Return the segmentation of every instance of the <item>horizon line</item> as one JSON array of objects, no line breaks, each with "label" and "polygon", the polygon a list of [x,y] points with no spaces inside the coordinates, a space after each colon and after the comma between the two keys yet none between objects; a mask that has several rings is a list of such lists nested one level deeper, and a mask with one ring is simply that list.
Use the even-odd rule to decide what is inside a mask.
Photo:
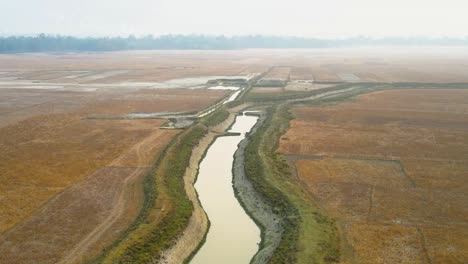
[{"label": "horizon line", "polygon": [[229,39],[238,38],[254,37],[275,38],[288,38],[305,39],[328,40],[338,40],[361,39],[373,40],[396,39],[449,39],[468,40],[468,34],[464,36],[452,36],[444,35],[446,36],[438,35],[440,36],[432,35],[399,35],[377,36],[362,35],[362,34],[339,37],[302,36],[296,35],[284,35],[262,34],[236,34],[232,35],[228,34],[193,33],[186,34],[182,33],[152,34],[131,34],[99,35],[64,34],[60,33],[49,33],[44,32],[40,33],[20,33],[16,34],[0,33],[0,38],[17,37],[39,37],[42,35],[46,37],[68,37],[80,39],[83,38],[134,38],[139,39],[151,37],[152,38],[158,38],[172,36],[189,37],[187,36],[210,37],[221,37]]}]

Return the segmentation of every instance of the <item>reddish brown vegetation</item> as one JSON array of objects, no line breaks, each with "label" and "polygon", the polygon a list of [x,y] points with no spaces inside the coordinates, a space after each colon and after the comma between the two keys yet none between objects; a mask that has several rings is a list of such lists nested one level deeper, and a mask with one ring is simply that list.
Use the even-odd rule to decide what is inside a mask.
[{"label": "reddish brown vegetation", "polygon": [[164,122],[163,120],[140,120],[136,121],[114,120],[87,120],[78,115],[62,114],[63,115],[40,116],[23,121],[0,129],[0,169],[2,173],[2,181],[0,187],[2,195],[0,226],[2,231],[12,226],[20,220],[26,217],[43,204],[53,195],[61,191],[65,188],[91,174],[98,169],[108,164],[129,148],[148,136]]},{"label": "reddish brown vegetation", "polygon": [[249,92],[252,93],[260,94],[271,93],[281,93],[283,92],[283,88],[281,87],[255,87]]},{"label": "reddish brown vegetation", "polygon": [[[145,173],[166,146],[179,131],[158,129],[167,121],[159,119],[140,120],[92,119],[88,117],[121,117],[133,112],[192,112],[201,110],[219,101],[227,95],[227,91],[178,89],[99,88],[95,91],[40,89],[19,89],[12,87],[0,89],[0,168],[1,172],[0,191],[0,262],[17,263],[28,263],[36,261],[43,263],[80,262],[97,256],[122,233],[135,218],[141,208],[142,196],[142,179]],[[33,66],[40,62],[39,58],[55,58],[47,62],[45,68],[53,69],[54,65],[62,65],[55,56],[35,54],[22,57],[10,56],[15,59],[2,61],[2,66],[16,63]],[[87,65],[86,55],[71,55],[72,68],[93,67],[104,72],[112,70],[106,62],[95,61],[96,65]],[[64,77],[63,73],[55,73],[45,70],[24,73],[21,77],[43,79]],[[117,58],[104,56],[112,62]],[[220,68],[216,75],[225,74]]]},{"label": "reddish brown vegetation", "polygon": [[81,262],[95,254],[99,254],[104,246],[116,239],[122,230],[122,226],[127,226],[137,215],[142,202],[141,179],[145,172],[145,168],[114,168],[108,167],[98,171],[83,181],[72,186],[53,198],[32,217],[0,236],[0,263],[58,263],[65,257],[64,263],[70,263]]},{"label": "reddish brown vegetation", "polygon": [[296,108],[296,119],[291,122],[291,128],[282,138],[279,151],[286,154],[295,154],[290,156],[295,161],[298,177],[317,201],[337,220],[342,237],[342,261],[362,263],[465,263],[468,259],[468,253],[465,236],[468,231],[466,220],[468,207],[466,193],[468,186],[466,182],[468,167],[468,90],[441,89],[437,90],[396,90],[376,92],[360,96],[356,101],[330,106]]},{"label": "reddish brown vegetation", "polygon": [[97,115],[112,116],[121,116],[130,113],[147,113],[170,112],[194,112],[199,111],[210,105],[214,104],[226,96],[228,92],[220,90],[202,90],[180,89],[146,89],[130,93],[101,102],[94,103],[89,105],[86,111],[93,116]]}]

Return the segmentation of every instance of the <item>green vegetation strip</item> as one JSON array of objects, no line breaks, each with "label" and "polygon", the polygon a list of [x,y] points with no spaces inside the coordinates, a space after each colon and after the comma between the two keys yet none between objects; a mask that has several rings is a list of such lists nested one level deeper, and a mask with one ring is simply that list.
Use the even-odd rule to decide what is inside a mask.
[{"label": "green vegetation strip", "polygon": [[183,178],[191,156],[193,149],[206,134],[209,126],[215,126],[228,118],[229,112],[222,106],[221,108],[201,119],[199,123],[180,134],[167,146],[155,162],[144,180],[143,186],[144,190],[144,203],[138,217],[124,233],[107,249],[92,263],[148,263],[160,258],[164,250],[172,246],[187,226],[193,210],[193,205],[186,195]]},{"label": "green vegetation strip", "polygon": [[207,126],[215,126],[221,123],[229,116],[229,112],[227,111],[225,107],[220,107],[220,108],[204,117],[200,119],[200,121],[201,123],[206,125]]},{"label": "green vegetation strip", "polygon": [[425,84],[401,83],[392,84],[384,83],[358,83],[356,84],[343,84],[325,89],[294,94],[265,96],[261,95],[257,97],[248,96],[246,100],[264,104],[273,103],[296,98],[307,98],[321,93],[356,87],[356,89],[342,92],[328,96],[307,101],[294,102],[290,104],[283,103],[267,109],[265,120],[255,133],[249,137],[250,141],[245,150],[245,168],[247,177],[251,180],[255,188],[283,219],[282,223],[284,231],[282,239],[269,263],[337,263],[340,259],[338,231],[334,220],[327,216],[326,212],[318,205],[296,179],[292,177],[288,164],[277,151],[279,139],[287,130],[292,117],[289,110],[291,105],[312,105],[317,106],[321,105],[334,104],[349,100],[358,95],[375,91],[393,89],[439,89],[443,87],[452,89],[461,88],[468,88],[468,84],[455,83],[451,84],[437,84],[429,83]]},{"label": "green vegetation strip", "polygon": [[272,263],[333,263],[339,260],[339,240],[335,223],[326,214],[312,199],[309,195],[292,176],[287,162],[276,152],[279,138],[287,129],[291,116],[286,105],[267,108],[265,121],[251,137],[245,151],[245,166],[246,174],[252,182],[256,189],[283,219],[284,232],[280,243],[269,262]]},{"label": "green vegetation strip", "polygon": [[[284,231],[282,239],[269,263],[333,263],[339,260],[339,241],[335,224],[291,175],[287,162],[276,152],[280,136],[286,132],[291,118],[288,105],[283,104],[267,109],[265,121],[251,137],[245,151],[245,168],[247,177],[251,180],[256,189],[283,219],[282,223]],[[187,225],[194,207],[185,193],[183,179],[193,148],[208,131],[207,126],[214,126],[225,120],[229,114],[225,107],[221,108],[201,119],[200,122],[177,136],[154,163],[144,181],[144,203],[139,215],[132,225],[93,263],[147,263],[159,258],[163,251],[174,244]],[[440,88],[435,84],[414,85],[410,84],[359,84],[362,89],[312,101],[303,104],[318,104],[338,102],[359,94],[383,89],[428,88]],[[274,97],[252,98],[247,97],[246,101],[253,101],[266,104],[287,99],[303,98],[326,92],[349,88],[352,84],[345,84],[315,91],[303,92]],[[447,88],[467,88],[468,84],[452,84]],[[244,101],[236,101],[231,104],[238,104]]]},{"label": "green vegetation strip", "polygon": [[[175,243],[177,238],[183,231],[187,225],[193,210],[193,205],[185,193],[183,177],[189,162],[193,147],[198,144],[199,140],[207,133],[207,128],[199,124],[189,129],[178,136],[166,149],[145,179],[144,184],[145,201],[139,216],[126,233],[125,236],[115,243],[95,262],[100,263],[147,263],[159,258],[164,251]],[[166,206],[161,209],[161,204],[156,202],[159,195],[164,195],[162,203]],[[156,215],[158,211],[165,211],[162,213],[162,220],[157,221],[158,217]]]}]

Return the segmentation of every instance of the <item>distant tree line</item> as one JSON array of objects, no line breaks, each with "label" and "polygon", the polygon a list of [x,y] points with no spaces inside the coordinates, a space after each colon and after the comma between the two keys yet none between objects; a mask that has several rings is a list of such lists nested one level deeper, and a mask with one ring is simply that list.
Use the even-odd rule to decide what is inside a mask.
[{"label": "distant tree line", "polygon": [[425,38],[421,37],[401,38],[385,38],[377,39],[362,37],[357,37],[342,39],[326,39],[295,37],[261,36],[262,35],[228,37],[224,36],[198,35],[165,35],[156,37],[152,36],[138,37],[131,36],[125,37],[91,37],[83,38],[67,36],[41,34],[36,36],[18,36],[0,37],[0,53],[29,52],[55,52],[78,51],[106,51],[129,50],[150,50],[155,49],[159,50],[180,49],[199,49],[203,50],[214,49],[220,50],[235,49],[258,48],[320,48],[393,45],[402,46],[421,46],[425,45],[440,46],[444,45],[449,46],[468,46],[468,38]]}]

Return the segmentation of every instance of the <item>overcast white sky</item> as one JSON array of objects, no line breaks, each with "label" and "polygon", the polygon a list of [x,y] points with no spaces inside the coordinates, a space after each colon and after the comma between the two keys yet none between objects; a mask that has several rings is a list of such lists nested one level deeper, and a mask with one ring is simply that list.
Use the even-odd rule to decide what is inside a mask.
[{"label": "overcast white sky", "polygon": [[28,34],[45,33],[87,36],[135,35],[185,34],[197,33],[210,34],[242,35],[247,34],[286,35],[333,38],[360,35],[375,37],[390,36],[442,36],[463,37],[468,36],[468,0],[109,0],[108,0],[0,0],[0,34]]}]

